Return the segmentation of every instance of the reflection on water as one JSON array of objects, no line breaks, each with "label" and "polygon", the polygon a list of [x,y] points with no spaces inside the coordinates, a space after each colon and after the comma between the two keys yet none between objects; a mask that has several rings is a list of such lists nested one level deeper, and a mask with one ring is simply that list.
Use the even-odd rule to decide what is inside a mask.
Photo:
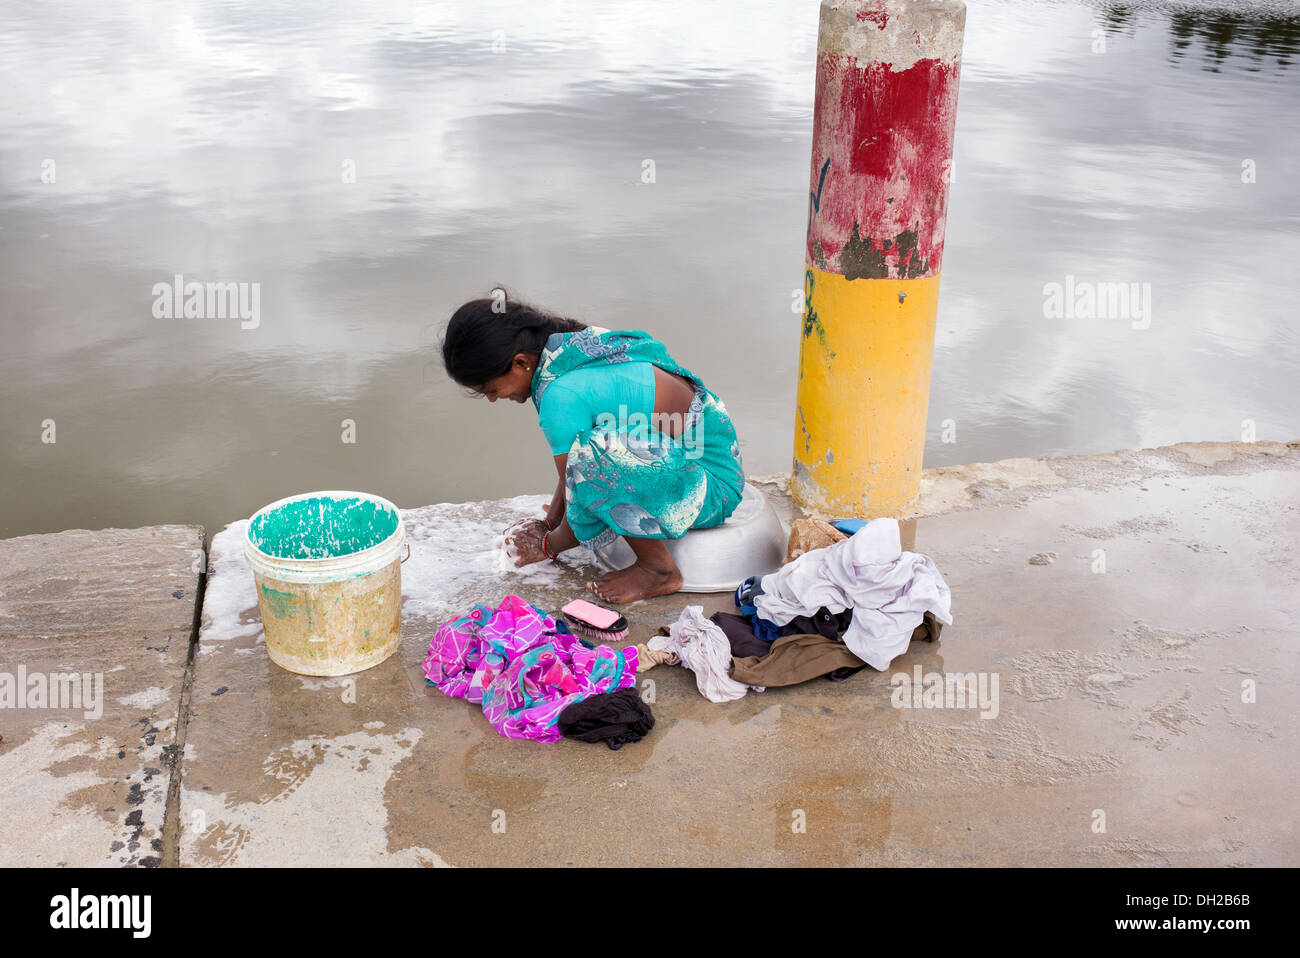
[{"label": "reflection on water", "polygon": [[[1282,15],[1258,9],[1242,11],[1221,9],[1196,10],[1174,9],[1169,14],[1170,58],[1173,63],[1189,62],[1216,73],[1229,57],[1238,57],[1250,62],[1241,64],[1244,70],[1257,71],[1290,67],[1300,46],[1300,15],[1293,10]],[[1129,4],[1105,4],[1099,13],[1107,33],[1120,33],[1138,24],[1139,9]]]},{"label": "reflection on water", "polygon": [[[408,505],[549,490],[554,473],[529,408],[471,401],[444,378],[436,352],[440,326],[458,303],[501,283],[545,305],[606,326],[650,329],[728,401],[751,473],[787,471],[791,454],[799,317],[789,310],[801,283],[817,7],[807,0],[768,4],[615,3],[501,4],[83,3],[0,9],[0,324],[6,346],[0,354],[0,536],[73,527],[199,521],[212,530],[281,496],[317,488],[361,488]],[[1293,438],[1297,430],[1294,262],[1300,258],[1294,186],[1300,137],[1293,122],[1299,23],[1293,6],[971,0],[929,424],[928,465],[1132,447],[1192,439]],[[192,281],[259,284],[260,321],[154,318],[152,287],[179,274]],[[1150,284],[1150,326],[1121,317],[1047,316],[1044,289],[1064,284]]]}]

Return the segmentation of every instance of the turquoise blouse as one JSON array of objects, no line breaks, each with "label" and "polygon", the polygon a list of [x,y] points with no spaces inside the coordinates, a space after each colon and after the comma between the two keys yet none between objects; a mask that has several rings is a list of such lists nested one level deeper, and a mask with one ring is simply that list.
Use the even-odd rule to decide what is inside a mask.
[{"label": "turquoise blouse", "polygon": [[562,375],[549,385],[542,398],[539,410],[539,423],[553,455],[567,455],[579,431],[593,428],[601,414],[607,414],[619,422],[631,422],[633,434],[640,432],[640,420],[631,418],[638,414],[644,416],[647,425],[654,410],[655,394],[654,365],[647,362],[631,362],[575,369]]}]

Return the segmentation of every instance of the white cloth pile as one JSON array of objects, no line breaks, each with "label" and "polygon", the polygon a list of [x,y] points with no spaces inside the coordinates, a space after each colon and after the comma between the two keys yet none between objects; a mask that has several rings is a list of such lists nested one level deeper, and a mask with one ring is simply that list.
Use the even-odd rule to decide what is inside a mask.
[{"label": "white cloth pile", "polygon": [[885,671],[893,658],[907,650],[912,633],[929,610],[942,624],[951,625],[951,592],[929,556],[902,551],[898,521],[890,517],[872,520],[847,539],[807,553],[761,579],[762,593],[754,598],[757,616],[781,626],[801,615],[813,615],[823,606],[834,614],[852,608],[852,622],[842,637],[850,651],[877,670]]},{"label": "white cloth pile", "polygon": [[[714,623],[703,617],[703,606],[686,606],[671,627],[669,635],[653,637],[646,643],[651,650],[668,650],[677,654],[683,666],[694,672],[699,690],[711,702],[724,702],[742,698],[750,687],[733,680],[729,674],[732,663],[731,645],[724,632]],[[751,687],[756,691],[764,691],[763,687]]]}]

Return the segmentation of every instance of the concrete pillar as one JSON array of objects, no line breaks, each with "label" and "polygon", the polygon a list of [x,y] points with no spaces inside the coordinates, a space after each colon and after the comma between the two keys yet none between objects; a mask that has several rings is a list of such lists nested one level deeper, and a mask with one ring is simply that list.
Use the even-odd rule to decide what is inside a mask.
[{"label": "concrete pillar", "polygon": [[822,0],[820,15],[799,377],[791,490],[797,502],[816,512],[864,517],[901,514],[916,502],[922,463],[965,15],[961,0]]}]

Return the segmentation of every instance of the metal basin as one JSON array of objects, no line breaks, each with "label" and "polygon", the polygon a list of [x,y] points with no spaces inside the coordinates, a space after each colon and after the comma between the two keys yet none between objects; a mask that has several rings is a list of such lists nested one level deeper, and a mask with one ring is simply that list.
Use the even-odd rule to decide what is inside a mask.
[{"label": "metal basin", "polygon": [[[666,544],[682,574],[684,583],[681,591],[698,593],[734,590],[748,576],[768,573],[781,567],[785,554],[787,535],[779,517],[759,489],[747,483],[744,488],[741,502],[733,514],[722,525],[711,528],[689,530],[682,538],[666,540]],[[609,546],[596,551],[598,562],[610,570],[625,568],[634,563],[636,557],[625,541],[621,537]]]}]

